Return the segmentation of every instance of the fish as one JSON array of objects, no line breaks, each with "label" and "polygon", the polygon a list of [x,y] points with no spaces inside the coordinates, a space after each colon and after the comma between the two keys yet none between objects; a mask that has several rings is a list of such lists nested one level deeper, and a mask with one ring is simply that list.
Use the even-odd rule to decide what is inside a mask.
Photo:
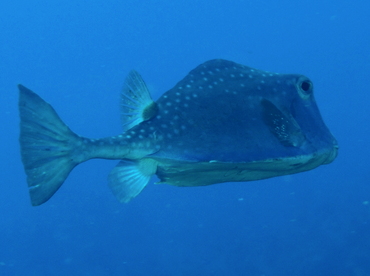
[{"label": "fish", "polygon": [[157,101],[153,100],[141,75],[134,70],[130,71],[124,83],[120,96],[121,119],[123,131],[119,135],[98,139],[91,139],[77,135],[62,121],[52,106],[31,90],[19,84],[20,152],[26,175],[31,202],[33,206],[41,205],[50,199],[64,182],[74,167],[83,162],[95,158],[120,160],[110,173],[107,182],[113,193],[120,202],[126,203],[141,193],[155,174],[159,182],[181,187],[203,186],[219,183],[252,181],[303,172],[332,162],[338,154],[338,143],[325,124],[321,116],[314,97],[312,81],[302,74],[282,74],[263,71],[223,59],[214,59],[201,64],[191,71],[171,89],[164,93]]}]

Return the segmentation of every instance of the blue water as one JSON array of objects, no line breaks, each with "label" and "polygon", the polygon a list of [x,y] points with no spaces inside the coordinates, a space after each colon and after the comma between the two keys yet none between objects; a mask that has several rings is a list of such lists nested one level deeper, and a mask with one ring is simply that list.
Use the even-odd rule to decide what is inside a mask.
[{"label": "blue water", "polygon": [[[247,1],[161,1],[107,0],[103,1],[59,0],[21,1],[0,1],[0,120],[1,124],[0,191],[0,275],[124,275],[134,276],[231,275],[370,275],[370,173],[369,160],[370,112],[369,105],[370,46],[369,1],[326,0],[322,1],[253,0]],[[260,69],[283,73],[299,73],[307,75],[314,82],[316,98],[324,120],[340,144],[339,156],[333,163],[305,173],[249,183],[230,183],[194,188],[181,188],[164,185],[149,185],[138,197],[128,204],[119,204],[107,186],[107,175],[117,161],[93,160],[78,166],[51,200],[40,207],[31,207],[27,189],[26,179],[20,159],[18,140],[17,84],[21,83],[38,93],[54,106],[61,117],[76,133],[93,138],[120,134],[119,93],[126,74],[134,68],[142,74],[156,99],[199,64],[212,58],[223,58]]]}]

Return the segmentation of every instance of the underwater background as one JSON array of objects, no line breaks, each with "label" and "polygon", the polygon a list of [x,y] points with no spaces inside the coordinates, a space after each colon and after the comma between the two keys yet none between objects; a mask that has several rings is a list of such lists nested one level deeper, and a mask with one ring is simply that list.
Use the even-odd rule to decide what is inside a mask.
[{"label": "underwater background", "polygon": [[[370,99],[369,86],[370,64],[370,2],[357,0],[289,1],[258,0],[202,1],[185,0],[173,1],[150,0],[146,1],[16,0],[0,2],[0,114],[1,129],[0,146],[0,275],[85,275],[156,275],[164,276],[201,275],[275,275],[370,275],[370,150],[368,144],[370,133]],[[49,102],[74,132],[87,137],[98,138],[120,134],[119,93],[127,73],[133,68],[141,73],[155,99],[171,88],[197,65],[214,58],[222,58],[263,70],[275,72],[304,74],[314,82],[316,100],[325,122],[340,144],[339,155],[333,163],[308,172],[265,180],[242,183],[226,183],[203,187],[185,188],[151,184],[136,198],[128,204],[119,204],[107,186],[107,175],[118,161],[94,160],[82,164],[75,168],[59,191],[44,205],[31,208],[25,176],[19,153],[18,83],[25,85]]]}]

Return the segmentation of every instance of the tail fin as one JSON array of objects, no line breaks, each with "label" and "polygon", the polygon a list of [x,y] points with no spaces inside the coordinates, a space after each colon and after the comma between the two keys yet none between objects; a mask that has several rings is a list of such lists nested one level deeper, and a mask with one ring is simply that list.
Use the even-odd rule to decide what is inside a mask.
[{"label": "tail fin", "polygon": [[76,165],[85,160],[77,160],[74,154],[75,149],[81,138],[72,132],[62,121],[52,107],[36,94],[22,85],[18,85],[20,93],[19,99],[20,125],[20,143],[22,160],[27,175],[27,179],[32,206],[40,205],[50,199],[63,183],[71,171]]}]

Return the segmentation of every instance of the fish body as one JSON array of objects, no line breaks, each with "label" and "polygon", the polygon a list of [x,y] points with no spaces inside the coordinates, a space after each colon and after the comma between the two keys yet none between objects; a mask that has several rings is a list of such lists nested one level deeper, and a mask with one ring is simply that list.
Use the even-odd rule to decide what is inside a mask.
[{"label": "fish body", "polygon": [[62,184],[75,165],[93,158],[116,159],[121,160],[109,175],[109,185],[116,196],[121,202],[127,202],[138,194],[148,183],[152,175],[156,174],[161,182],[177,186],[199,186],[225,182],[256,180],[310,170],[320,165],[332,162],[337,155],[338,144],[322,120],[313,95],[313,83],[306,77],[301,75],[272,73],[255,69],[229,61],[219,59],[206,62],[197,67],[171,89],[164,93],[155,103],[151,98],[145,83],[136,71],[131,71],[125,82],[121,97],[121,108],[123,133],[117,136],[100,139],[92,139],[81,137],[73,133],[60,119],[52,107],[27,88],[20,86],[20,102],[21,130],[20,139],[22,159],[27,175],[32,205],[39,205],[48,200]]}]

